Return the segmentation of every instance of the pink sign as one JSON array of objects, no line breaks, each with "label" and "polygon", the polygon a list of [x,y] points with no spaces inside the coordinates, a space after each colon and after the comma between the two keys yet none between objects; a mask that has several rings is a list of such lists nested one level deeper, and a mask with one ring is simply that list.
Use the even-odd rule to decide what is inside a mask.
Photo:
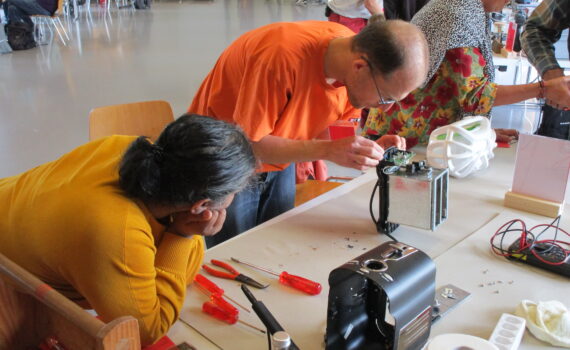
[{"label": "pink sign", "polygon": [[570,173],[570,141],[534,135],[521,134],[518,143],[512,192],[539,198],[559,203],[563,203]]}]

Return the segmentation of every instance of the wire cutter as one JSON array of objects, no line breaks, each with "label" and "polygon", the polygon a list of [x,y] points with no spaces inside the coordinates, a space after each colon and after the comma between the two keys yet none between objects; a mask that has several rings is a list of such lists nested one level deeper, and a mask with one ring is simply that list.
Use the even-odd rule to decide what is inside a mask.
[{"label": "wire cutter", "polygon": [[215,265],[220,267],[230,272],[224,272],[213,268],[203,264],[202,268],[209,274],[218,277],[238,281],[256,288],[263,289],[268,287],[270,285],[264,285],[258,282],[247,276],[240,273],[228,264],[218,260],[212,259],[211,262],[214,266]]}]

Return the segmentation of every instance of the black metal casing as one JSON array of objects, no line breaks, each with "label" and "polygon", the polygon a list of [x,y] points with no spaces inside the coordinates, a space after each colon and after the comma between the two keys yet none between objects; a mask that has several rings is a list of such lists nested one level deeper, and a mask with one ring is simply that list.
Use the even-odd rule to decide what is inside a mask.
[{"label": "black metal casing", "polygon": [[395,242],[389,242],[381,245],[335,269],[329,275],[329,294],[327,318],[326,350],[363,350],[374,349],[413,350],[422,348],[428,340],[431,325],[432,305],[435,295],[435,264],[426,254],[406,244]]}]

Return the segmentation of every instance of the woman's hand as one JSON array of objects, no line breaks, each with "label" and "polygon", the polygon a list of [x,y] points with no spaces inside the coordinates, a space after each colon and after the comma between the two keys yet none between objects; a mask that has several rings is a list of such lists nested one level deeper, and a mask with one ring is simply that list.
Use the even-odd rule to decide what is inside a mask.
[{"label": "woman's hand", "polygon": [[517,140],[518,140],[519,133],[517,130],[513,129],[494,129],[496,134],[496,142],[507,143],[511,143]]},{"label": "woman's hand", "polygon": [[173,223],[168,227],[167,231],[183,236],[199,235],[208,236],[212,236],[219,232],[221,229],[226,217],[226,209],[207,209],[198,214],[192,214],[189,210],[173,214]]},{"label": "woman's hand", "polygon": [[399,149],[402,150],[406,150],[406,139],[397,135],[382,135],[376,142],[385,150],[390,147],[394,146]]}]

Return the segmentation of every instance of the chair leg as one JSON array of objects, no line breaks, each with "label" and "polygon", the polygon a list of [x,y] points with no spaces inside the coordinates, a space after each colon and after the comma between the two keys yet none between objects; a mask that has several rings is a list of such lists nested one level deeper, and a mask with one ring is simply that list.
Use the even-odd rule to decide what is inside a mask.
[{"label": "chair leg", "polygon": [[[34,39],[38,45],[44,45],[48,44],[46,37],[46,33],[45,29],[46,23],[46,19],[42,17],[32,17],[32,21],[34,22]],[[51,29],[50,27],[50,31],[51,33]]]},{"label": "chair leg", "polygon": [[[65,18],[70,18],[71,16],[71,6],[72,6],[69,0],[64,0],[63,7],[63,11],[62,11]],[[74,8],[73,10],[75,11],[76,9]]]},{"label": "chair leg", "polygon": [[67,31],[64,26],[59,17],[54,18],[59,25],[61,29],[65,35],[68,41],[70,40],[70,36],[69,36]]},{"label": "chair leg", "polygon": [[51,40],[53,40],[54,34],[54,32],[52,26],[50,25],[49,24],[46,18],[42,18],[42,24],[43,22],[42,28],[42,32],[45,33],[45,29],[46,27],[48,28],[50,32]]},{"label": "chair leg", "polygon": [[[56,31],[61,41],[64,45],[67,45],[67,41],[64,38],[62,34],[62,30],[63,32],[67,38],[68,41],[69,39],[69,37],[59,18],[51,18],[52,24]],[[60,28],[61,25],[61,30]],[[59,27],[58,25],[59,23]]]},{"label": "chair leg", "polygon": [[41,30],[39,25],[39,21],[36,18],[32,17],[32,21],[34,25],[33,32],[34,39],[38,45],[41,43],[41,38],[42,40],[41,34]]}]

